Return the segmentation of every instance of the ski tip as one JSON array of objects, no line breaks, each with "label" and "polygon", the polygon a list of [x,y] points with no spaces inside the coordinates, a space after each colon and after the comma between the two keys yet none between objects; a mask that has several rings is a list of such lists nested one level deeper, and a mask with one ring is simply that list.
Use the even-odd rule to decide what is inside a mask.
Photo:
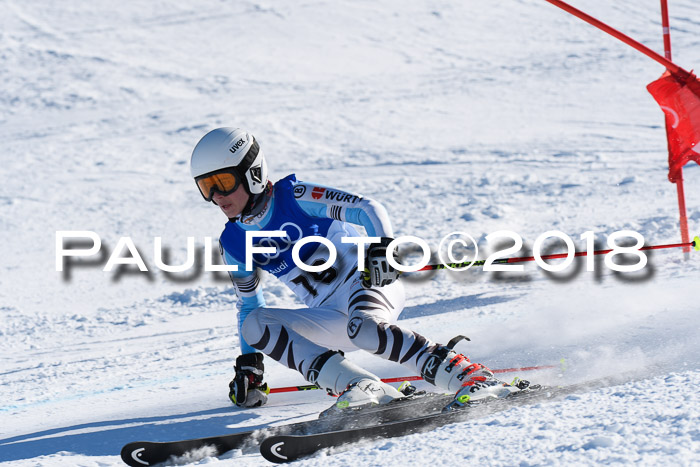
[{"label": "ski tip", "polygon": [[700,236],[695,236],[692,243],[694,248],[696,251],[700,251]]},{"label": "ski tip", "polygon": [[293,461],[299,458],[288,451],[288,445],[294,438],[286,436],[281,436],[274,436],[269,438],[265,438],[260,445],[260,452],[263,457],[270,462],[279,464]]},{"label": "ski tip", "polygon": [[124,463],[130,466],[151,465],[150,459],[143,459],[149,456],[144,456],[144,452],[146,449],[143,445],[144,443],[135,442],[124,445],[121,451],[120,455]]}]

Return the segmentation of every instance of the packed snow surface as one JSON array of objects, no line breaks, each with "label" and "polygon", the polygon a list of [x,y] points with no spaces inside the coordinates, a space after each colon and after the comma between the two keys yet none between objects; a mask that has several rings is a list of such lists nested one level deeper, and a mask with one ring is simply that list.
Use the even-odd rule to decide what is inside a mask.
[{"label": "packed snow surface", "polygon": [[[5,0],[0,18],[0,179],[0,375],[0,461],[15,466],[120,466],[120,446],[134,440],[172,440],[214,435],[311,418],[333,402],[320,391],[271,395],[267,407],[244,411],[232,407],[226,396],[238,347],[234,293],[226,276],[200,270],[169,276],[155,267],[154,237],[160,237],[173,265],[187,257],[187,237],[194,237],[200,261],[206,237],[217,238],[226,220],[215,206],[204,203],[189,175],[189,156],[197,140],[215,126],[241,126],[252,132],[264,148],[274,181],[292,172],[300,179],[356,192],[384,203],[397,234],[423,237],[435,251],[444,235],[461,230],[477,239],[483,259],[499,247],[485,237],[502,229],[516,232],[525,243],[518,255],[529,255],[538,236],[550,230],[565,232],[582,251],[585,232],[592,231],[600,249],[615,230],[640,232],[648,245],[680,242],[676,189],[668,180],[664,115],[644,87],[663,73],[661,65],[542,0],[381,2],[345,1],[52,2]],[[301,465],[357,465],[482,463],[488,465],[602,464],[691,465],[700,463],[700,349],[698,307],[699,252],[685,257],[678,248],[650,252],[647,266],[635,273],[614,273],[600,259],[590,273],[583,258],[559,273],[546,273],[534,263],[525,263],[523,272],[446,272],[405,278],[408,303],[399,323],[444,344],[457,333],[472,338],[457,349],[494,369],[555,364],[555,369],[520,374],[533,381],[559,385],[633,371],[642,378],[568,397],[402,438],[364,442],[301,461]],[[657,51],[663,51],[658,1],[571,2]],[[669,1],[674,61],[688,70],[700,66],[700,24],[694,0]],[[100,254],[56,271],[56,231],[94,231],[102,240]],[[150,272],[132,267],[105,273],[102,268],[122,237],[131,237]],[[690,163],[684,173],[691,236],[700,232],[700,168]],[[234,451],[216,459],[201,451],[180,462],[238,466],[264,463],[260,456]],[[267,358],[265,379],[274,387],[305,383],[300,375]],[[348,357],[385,377],[406,375],[400,366],[357,351]],[[271,275],[264,290],[270,306],[301,306]],[[565,242],[549,239],[545,252],[561,252]]]}]

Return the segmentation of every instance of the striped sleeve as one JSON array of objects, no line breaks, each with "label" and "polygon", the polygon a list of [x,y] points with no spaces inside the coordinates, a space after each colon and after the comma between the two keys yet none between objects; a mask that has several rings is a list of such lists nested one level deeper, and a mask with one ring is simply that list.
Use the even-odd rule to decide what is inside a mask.
[{"label": "striped sleeve", "polygon": [[261,288],[261,282],[257,270],[253,271],[245,271],[245,265],[239,262],[230,255],[229,253],[222,249],[223,253],[223,260],[226,265],[238,265],[238,271],[229,271],[228,273],[235,289],[236,293],[239,298],[254,297]]}]

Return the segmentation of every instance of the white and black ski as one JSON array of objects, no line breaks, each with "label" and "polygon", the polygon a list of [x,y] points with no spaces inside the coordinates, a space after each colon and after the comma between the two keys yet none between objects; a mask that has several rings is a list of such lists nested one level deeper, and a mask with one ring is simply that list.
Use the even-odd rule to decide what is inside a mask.
[{"label": "white and black ski", "polygon": [[333,414],[314,420],[211,437],[161,442],[139,441],[126,444],[121,451],[122,460],[127,464],[134,467],[159,464],[206,447],[212,447],[212,455],[217,456],[234,449],[257,449],[259,441],[271,436],[287,434],[301,435],[339,430],[345,428],[356,428],[390,422],[420,414],[432,413],[438,411],[453,399],[453,395],[448,395],[428,393],[415,395],[401,400],[397,400],[385,405]]},{"label": "white and black ski", "polygon": [[260,443],[260,453],[269,461],[277,463],[289,462],[312,455],[323,449],[340,446],[356,442],[360,440],[397,437],[431,430],[444,425],[484,417],[516,406],[532,404],[565,396],[570,394],[608,385],[611,382],[607,379],[561,387],[533,387],[501,399],[489,399],[468,403],[464,407],[444,412],[439,408],[434,408],[433,412],[404,419],[355,428],[309,434],[279,434],[267,437]]},{"label": "white and black ski", "polygon": [[443,409],[454,400],[454,395],[427,394],[394,401],[388,404],[330,415],[314,420],[218,436],[180,441],[158,442],[133,442],[124,446],[120,454],[125,463],[134,467],[157,464],[208,446],[213,448],[207,455],[217,456],[234,449],[242,449],[244,453],[259,449],[261,453],[267,460],[278,463],[288,462],[311,455],[324,448],[340,446],[363,439],[396,437],[430,430],[436,427],[486,416],[516,406],[556,399],[570,394],[587,391],[631,380],[631,375],[619,376],[615,378],[605,378],[562,387],[531,387],[502,399],[492,399],[468,403],[465,407],[444,413]]}]

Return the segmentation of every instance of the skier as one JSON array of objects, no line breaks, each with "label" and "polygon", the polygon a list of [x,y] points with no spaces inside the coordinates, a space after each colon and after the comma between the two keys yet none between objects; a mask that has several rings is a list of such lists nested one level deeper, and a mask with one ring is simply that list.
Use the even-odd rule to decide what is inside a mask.
[{"label": "skier", "polygon": [[[301,373],[306,380],[338,396],[336,406],[341,408],[384,403],[404,396],[404,392],[380,381],[377,376],[346,359],[343,352],[361,349],[405,366],[442,390],[476,399],[505,395],[518,389],[496,379],[488,368],[452,350],[453,343],[441,345],[395,324],[404,306],[404,291],[397,272],[388,262],[386,254],[394,233],[385,208],[374,200],[325,186],[298,181],[292,174],[273,184],[268,180],[268,168],[262,150],[251,133],[235,128],[218,128],[206,134],[194,148],[191,159],[191,173],[204,199],[214,203],[229,219],[219,240],[225,264],[239,268],[229,273],[238,297],[238,324],[242,354],[236,358],[234,379],[230,383],[230,400],[239,407],[252,407],[265,404],[269,390],[263,379],[263,354]],[[263,296],[260,269],[273,274],[290,288],[305,304],[306,308],[286,309],[266,307]],[[299,258],[305,265],[318,266],[328,261],[332,250],[318,241],[328,239],[336,249],[337,257],[332,267],[319,272],[308,272],[297,266],[293,256],[294,244],[305,237],[314,237],[317,241],[304,244],[299,250]],[[285,231],[284,237],[259,237],[253,246],[275,248],[272,253],[246,252],[246,231]],[[369,237],[379,237],[379,241],[362,247],[351,243],[359,234],[352,224],[363,226]],[[246,258],[251,253],[254,270],[246,270]],[[365,270],[357,270],[363,259]]]}]

